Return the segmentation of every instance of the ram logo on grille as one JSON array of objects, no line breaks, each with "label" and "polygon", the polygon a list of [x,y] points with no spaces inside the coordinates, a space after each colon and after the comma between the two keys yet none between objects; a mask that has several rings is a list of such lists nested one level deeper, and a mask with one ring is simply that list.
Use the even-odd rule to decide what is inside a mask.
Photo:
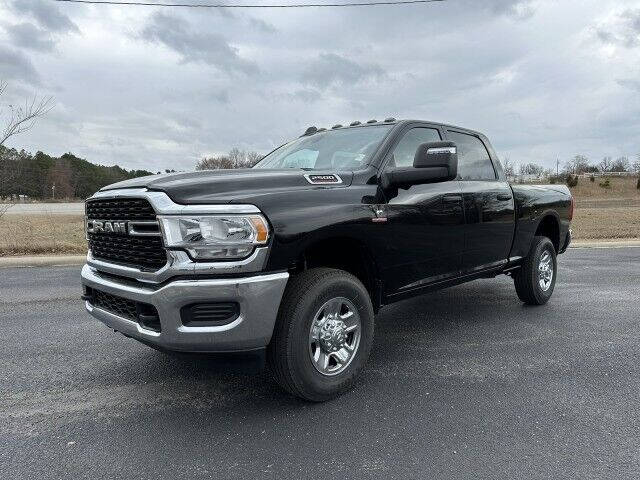
[{"label": "ram logo on grille", "polygon": [[109,221],[87,220],[87,233],[110,233],[121,234],[125,235],[128,234],[127,222],[121,221]]}]

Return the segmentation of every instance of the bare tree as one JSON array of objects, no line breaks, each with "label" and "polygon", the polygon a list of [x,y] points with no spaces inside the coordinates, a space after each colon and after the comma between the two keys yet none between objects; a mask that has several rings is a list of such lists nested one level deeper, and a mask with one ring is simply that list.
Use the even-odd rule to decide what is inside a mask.
[{"label": "bare tree", "polygon": [[[48,113],[53,107],[53,97],[48,97],[35,95],[30,99],[25,99],[24,105],[18,106],[8,105],[8,112],[6,123],[0,133],[0,146],[4,144],[10,137],[23,133],[31,129],[35,124],[37,119]],[[7,83],[0,80],[0,98],[6,90]],[[0,118],[3,112],[0,106]]]},{"label": "bare tree", "polygon": [[640,174],[640,153],[638,154],[637,155],[637,161],[634,162],[631,168],[633,172]]},{"label": "bare tree", "polygon": [[542,176],[544,173],[544,168],[534,163],[529,163],[527,164],[520,165],[519,172],[520,170],[520,175],[532,175],[538,177]]},{"label": "bare tree", "polygon": [[583,155],[576,155],[565,164],[565,171],[566,173],[578,175],[584,173],[590,169],[589,161],[587,157]]},{"label": "bare tree", "polygon": [[250,165],[252,167],[260,161],[263,157],[263,155],[258,153],[258,152],[253,151],[249,151],[246,155],[247,161]]},{"label": "bare tree", "polygon": [[200,160],[196,165],[196,170],[207,170],[230,169],[234,167],[230,159],[226,156],[216,156],[214,157],[205,157]]},{"label": "bare tree", "polygon": [[598,166],[601,172],[607,172],[611,170],[612,164],[612,158],[609,156],[605,156],[599,164]]},{"label": "bare tree", "polygon": [[613,172],[625,172],[629,170],[630,164],[630,163],[627,157],[622,156],[613,161],[610,170]]},{"label": "bare tree", "polygon": [[226,169],[249,168],[253,167],[263,156],[254,151],[246,151],[236,148],[232,148],[227,155],[223,155],[211,157],[206,157],[200,160],[196,165],[196,170],[219,169]]},{"label": "bare tree", "polygon": [[503,166],[505,174],[508,179],[513,178],[515,175],[515,171],[513,162],[511,162],[510,157],[504,157]]}]

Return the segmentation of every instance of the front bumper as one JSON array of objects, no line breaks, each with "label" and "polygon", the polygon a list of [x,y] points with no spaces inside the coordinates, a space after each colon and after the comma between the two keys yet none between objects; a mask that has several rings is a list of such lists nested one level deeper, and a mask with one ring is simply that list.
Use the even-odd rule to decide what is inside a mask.
[{"label": "front bumper", "polygon": [[[81,271],[82,284],[87,287],[137,302],[153,305],[157,310],[161,326],[161,332],[145,329],[137,322],[92,305],[91,301],[84,301],[87,311],[110,328],[148,344],[155,345],[162,349],[189,352],[223,352],[246,351],[265,347],[270,341],[282,296],[289,276],[287,272],[232,278],[182,280],[171,281],[161,286],[126,280],[103,274],[86,264]],[[188,326],[181,324],[180,307],[199,302],[237,302],[240,307],[240,315],[230,323],[218,326]]]}]

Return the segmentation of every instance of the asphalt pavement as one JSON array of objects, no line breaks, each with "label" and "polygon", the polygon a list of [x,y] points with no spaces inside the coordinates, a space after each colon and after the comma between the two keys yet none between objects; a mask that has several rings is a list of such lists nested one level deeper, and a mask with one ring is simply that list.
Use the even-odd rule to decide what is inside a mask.
[{"label": "asphalt pavement", "polygon": [[266,373],[254,375],[221,372],[210,360],[169,357],[111,331],[87,315],[79,298],[79,266],[0,269],[0,476],[4,479],[231,479],[382,478],[386,479],[493,478],[640,478],[640,248],[610,249],[575,249],[560,257],[559,278],[553,298],[546,307],[524,307],[518,300],[509,277],[481,280],[389,306],[377,317],[375,345],[368,366],[355,390],[326,404],[307,404],[282,392]]}]

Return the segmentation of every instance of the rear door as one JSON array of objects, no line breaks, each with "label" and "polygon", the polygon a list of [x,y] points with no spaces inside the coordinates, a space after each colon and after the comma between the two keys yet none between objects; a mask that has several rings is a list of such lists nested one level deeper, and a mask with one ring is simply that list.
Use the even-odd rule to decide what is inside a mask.
[{"label": "rear door", "polygon": [[466,273],[489,269],[506,263],[512,243],[515,222],[513,193],[510,186],[494,167],[486,140],[475,134],[450,129],[446,131],[447,139],[456,143],[458,150],[458,176],[463,197],[465,222],[465,242],[461,268]]},{"label": "rear door", "polygon": [[[388,193],[386,209],[387,223],[384,227],[386,232],[385,241],[381,248],[384,253],[381,257],[385,286],[388,294],[400,293],[432,283],[459,275],[460,272],[464,242],[464,219],[459,181],[454,180],[444,182],[412,186],[405,189],[398,189]],[[412,166],[418,145],[443,139],[439,127],[418,124],[404,130],[398,141],[387,156],[385,168]]]}]

